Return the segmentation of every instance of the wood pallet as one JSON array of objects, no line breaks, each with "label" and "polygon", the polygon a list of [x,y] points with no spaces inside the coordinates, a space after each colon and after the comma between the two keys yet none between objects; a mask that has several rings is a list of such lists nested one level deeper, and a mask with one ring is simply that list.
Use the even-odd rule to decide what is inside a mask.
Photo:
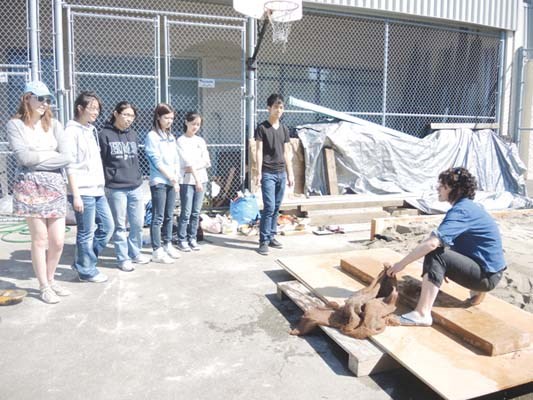
[{"label": "wood pallet", "polygon": [[[323,331],[348,354],[348,369],[354,373],[356,377],[366,376],[399,368],[399,364],[393,359],[368,340],[361,340],[350,337],[343,334],[337,329],[325,326],[319,326]],[[287,296],[290,299],[304,312],[311,307],[320,306],[324,306],[324,302],[313,295],[309,289],[297,281],[289,281],[277,283],[277,293],[280,300]]]},{"label": "wood pallet", "polygon": [[[369,339],[445,399],[456,400],[468,399],[485,395],[528,383],[533,382],[533,346],[513,353],[493,357],[487,356],[467,343],[463,343],[438,325],[426,328],[401,326],[388,328],[382,333]],[[351,252],[290,257],[279,259],[278,263],[323,301],[335,301],[341,303],[355,291],[361,289],[363,285],[340,269],[340,259],[359,255],[357,250]],[[505,320],[505,315],[509,310],[499,301],[485,301],[478,307],[487,312],[496,312]],[[533,316],[514,306],[513,315],[522,314],[526,320],[521,328],[533,334]],[[408,311],[406,307],[400,307],[397,312],[400,313]],[[509,317],[512,324],[518,323],[515,319]]]}]

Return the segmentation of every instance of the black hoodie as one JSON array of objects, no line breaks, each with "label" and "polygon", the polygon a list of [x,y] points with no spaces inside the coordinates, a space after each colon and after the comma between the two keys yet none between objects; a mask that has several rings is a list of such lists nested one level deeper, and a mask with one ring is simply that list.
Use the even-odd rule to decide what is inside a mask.
[{"label": "black hoodie", "polygon": [[139,163],[138,142],[138,138],[136,132],[129,129],[122,132],[112,124],[108,122],[99,133],[99,137],[101,156],[103,164],[105,180],[105,187],[112,189],[134,189],[140,186],[142,182],[142,176]]}]

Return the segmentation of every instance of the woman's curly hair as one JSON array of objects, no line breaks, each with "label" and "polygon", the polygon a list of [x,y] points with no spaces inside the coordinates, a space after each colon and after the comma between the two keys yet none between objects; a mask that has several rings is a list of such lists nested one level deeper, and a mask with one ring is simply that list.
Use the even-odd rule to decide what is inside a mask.
[{"label": "woman's curly hair", "polygon": [[452,204],[463,198],[474,199],[477,186],[476,178],[466,169],[461,167],[457,167],[455,168],[450,168],[440,173],[438,179],[440,183],[446,185],[451,189],[448,200]]}]

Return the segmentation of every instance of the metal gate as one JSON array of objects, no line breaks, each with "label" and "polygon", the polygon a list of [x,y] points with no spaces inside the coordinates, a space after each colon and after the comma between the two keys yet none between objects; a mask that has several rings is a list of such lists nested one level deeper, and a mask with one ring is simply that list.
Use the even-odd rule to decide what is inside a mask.
[{"label": "metal gate", "polygon": [[245,42],[245,28],[243,19],[225,17],[225,21],[218,21],[211,16],[196,15],[189,17],[164,17],[165,36],[164,47],[166,51],[166,97],[177,113],[177,120],[181,124],[184,116],[189,110],[201,113],[203,122],[201,136],[206,140],[211,158],[210,182],[214,183],[208,191],[208,199],[212,200],[212,206],[224,205],[241,187],[245,178],[244,94],[245,86]]},{"label": "metal gate", "polygon": [[[81,90],[93,90],[103,98],[104,106],[96,126],[101,127],[108,118],[115,104],[124,99],[139,107],[139,115],[133,126],[142,141],[152,127],[153,111],[158,102],[165,101],[171,104],[176,111],[174,133],[182,134],[184,114],[189,111],[199,111],[203,118],[203,126],[200,134],[206,140],[211,158],[210,181],[216,183],[208,189],[206,199],[210,202],[215,198],[214,205],[224,205],[242,185],[245,179],[244,100],[245,73],[244,66],[245,19],[210,15],[99,7],[68,6],[66,14],[69,22],[68,39],[71,71],[69,71],[71,92],[69,109],[72,109],[73,99]],[[141,166],[146,177],[149,172],[148,163],[141,150]]]},{"label": "metal gate", "polygon": [[119,102],[125,100],[135,105],[139,112],[133,126],[142,140],[152,127],[152,113],[157,103],[161,100],[160,84],[160,31],[159,18],[155,17],[147,18],[110,14],[76,12],[67,7],[66,15],[69,23],[68,40],[70,61],[69,70],[71,93],[68,109],[72,112],[73,100],[82,90],[93,90],[103,99],[103,107],[96,126],[101,127],[110,117],[114,106]]}]

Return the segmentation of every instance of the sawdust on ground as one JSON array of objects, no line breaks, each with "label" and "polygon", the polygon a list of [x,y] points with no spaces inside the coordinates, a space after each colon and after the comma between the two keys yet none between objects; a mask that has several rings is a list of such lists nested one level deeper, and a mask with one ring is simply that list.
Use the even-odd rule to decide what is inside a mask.
[{"label": "sawdust on ground", "polygon": [[[491,294],[500,298],[533,314],[533,216],[524,213],[503,218],[497,220],[501,231],[507,268],[501,281]],[[366,248],[372,248],[387,247],[406,255],[411,250],[433,230],[437,227],[438,223],[420,222],[412,222],[410,223],[403,223],[401,227],[388,228],[383,234],[391,241],[380,239],[367,242],[360,244]]]}]

